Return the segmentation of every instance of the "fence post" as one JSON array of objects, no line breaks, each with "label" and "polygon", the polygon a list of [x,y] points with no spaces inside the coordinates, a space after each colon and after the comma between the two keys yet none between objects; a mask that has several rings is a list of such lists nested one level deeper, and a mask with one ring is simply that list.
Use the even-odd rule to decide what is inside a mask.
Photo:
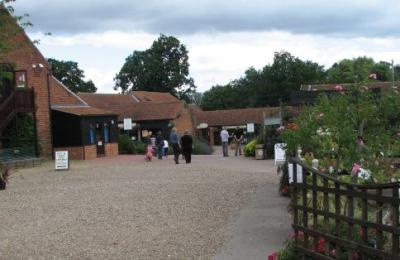
[{"label": "fence post", "polygon": [[[396,228],[397,227],[399,226],[399,205],[398,201],[399,197],[399,188],[397,184],[392,190],[392,193],[394,200],[392,203],[392,226]],[[397,255],[399,251],[399,235],[394,232],[392,234],[392,254]]]}]

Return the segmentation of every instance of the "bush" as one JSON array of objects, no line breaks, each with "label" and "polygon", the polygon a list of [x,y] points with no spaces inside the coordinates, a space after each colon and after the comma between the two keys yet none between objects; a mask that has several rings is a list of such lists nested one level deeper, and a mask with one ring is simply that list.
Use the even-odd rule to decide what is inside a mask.
[{"label": "bush", "polygon": [[134,146],[133,142],[127,134],[120,134],[118,137],[119,153],[122,154],[132,154],[136,153],[135,144]]},{"label": "bush", "polygon": [[194,137],[193,140],[193,149],[192,153],[194,154],[201,155],[209,155],[213,153],[214,152],[213,148],[209,145],[207,141],[203,139]]},{"label": "bush", "polygon": [[121,154],[144,154],[146,150],[146,144],[142,143],[144,142],[136,141],[132,141],[130,137],[126,134],[122,134],[118,136],[119,152]]},{"label": "bush", "polygon": [[254,139],[247,144],[245,145],[244,150],[244,155],[249,157],[251,156],[255,156],[255,147],[257,144],[257,139],[258,138]]},{"label": "bush", "polygon": [[144,143],[139,141],[135,142],[133,142],[135,149],[135,153],[138,154],[145,154],[146,152],[146,146],[148,146]]}]

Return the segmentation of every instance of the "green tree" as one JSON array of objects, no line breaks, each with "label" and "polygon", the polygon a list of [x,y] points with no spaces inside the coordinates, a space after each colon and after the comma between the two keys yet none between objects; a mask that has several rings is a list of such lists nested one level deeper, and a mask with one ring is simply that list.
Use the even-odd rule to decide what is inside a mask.
[{"label": "green tree", "polygon": [[[332,66],[327,72],[327,82],[332,83],[353,83],[375,81],[375,80],[382,81],[387,81],[391,80],[391,64],[386,62],[380,62],[376,63],[372,58],[366,57],[358,57],[353,59],[344,59],[332,65]],[[371,78],[370,75],[375,74],[377,78]]]},{"label": "green tree", "polygon": [[257,70],[251,67],[246,71],[244,76],[239,79],[235,80],[224,86],[216,86],[205,92],[203,99],[202,108],[208,110],[234,108],[260,107],[269,106],[278,106],[282,102],[286,102],[290,101],[290,96],[291,92],[298,90],[301,84],[314,83],[320,83],[324,82],[325,74],[323,67],[316,63],[309,61],[303,61],[287,52],[275,52],[273,64],[265,66],[262,70]]},{"label": "green tree", "polygon": [[61,82],[72,91],[75,93],[80,92],[96,92],[97,90],[94,83],[90,80],[86,81],[84,79],[84,71],[78,68],[78,62],[68,61],[61,61],[51,58],[47,60],[51,66],[52,74]]},{"label": "green tree", "polygon": [[157,40],[153,42],[152,46],[148,49],[144,51],[134,51],[131,55],[127,57],[125,62],[119,73],[115,77],[116,84],[114,88],[116,90],[120,89],[122,93],[133,90],[157,91],[162,92],[168,92],[182,99],[195,90],[194,80],[189,75],[188,51],[185,46],[179,42],[179,40],[172,36],[166,36],[161,34]]}]

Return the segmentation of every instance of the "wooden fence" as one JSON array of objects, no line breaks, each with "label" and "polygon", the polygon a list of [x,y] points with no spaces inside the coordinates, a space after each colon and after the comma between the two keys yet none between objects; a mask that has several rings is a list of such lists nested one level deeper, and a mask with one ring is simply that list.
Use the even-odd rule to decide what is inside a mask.
[{"label": "wooden fence", "polygon": [[399,250],[399,238],[400,234],[399,221],[399,183],[394,183],[375,185],[364,185],[345,183],[305,165],[296,159],[292,159],[288,162],[293,165],[292,202],[294,217],[293,227],[295,232],[294,247],[300,259],[400,259]]}]

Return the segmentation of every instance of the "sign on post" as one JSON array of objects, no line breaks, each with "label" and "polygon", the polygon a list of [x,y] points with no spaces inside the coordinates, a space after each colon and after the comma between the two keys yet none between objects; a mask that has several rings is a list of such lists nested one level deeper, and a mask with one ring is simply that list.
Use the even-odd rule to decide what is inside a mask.
[{"label": "sign on post", "polygon": [[250,133],[254,133],[255,129],[254,131],[254,123],[248,123],[247,126],[247,132]]},{"label": "sign on post", "polygon": [[280,125],[281,123],[281,118],[279,117],[272,117],[268,118],[265,118],[264,120],[264,124],[265,126],[276,125]]},{"label": "sign on post", "polygon": [[[297,183],[303,183],[303,169],[301,165],[297,164],[296,163],[296,168],[297,176],[296,174],[297,179]],[[289,179],[289,183],[293,183],[294,181],[294,179],[293,174],[294,176],[293,168],[294,168],[292,163],[289,163],[288,166]]]},{"label": "sign on post", "polygon": [[286,144],[284,143],[276,143],[274,146],[274,159],[275,165],[282,164],[284,163],[286,159],[285,154],[284,146],[285,148]]},{"label": "sign on post", "polygon": [[68,151],[56,151],[55,154],[55,169],[58,170],[68,170],[69,168],[69,158]]},{"label": "sign on post", "polygon": [[130,118],[124,118],[124,130],[132,130],[132,119]]}]

